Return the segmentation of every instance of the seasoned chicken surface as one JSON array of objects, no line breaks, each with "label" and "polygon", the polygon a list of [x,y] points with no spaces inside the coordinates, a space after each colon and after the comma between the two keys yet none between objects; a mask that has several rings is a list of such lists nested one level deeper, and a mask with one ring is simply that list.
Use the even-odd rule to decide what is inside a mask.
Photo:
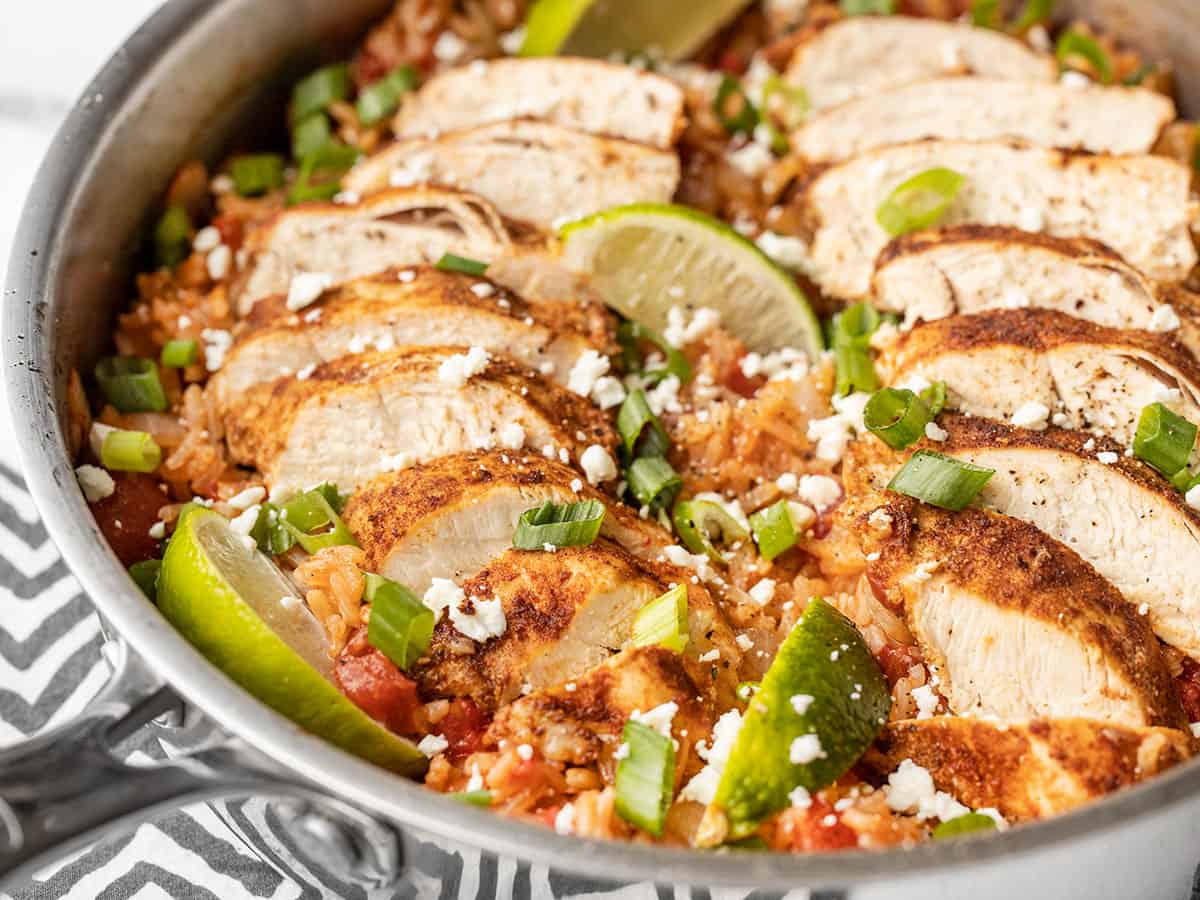
[{"label": "seasoned chicken surface", "polygon": [[618,138],[663,149],[670,148],[684,128],[684,92],[672,81],[656,74],[600,60],[561,58],[498,59],[483,64],[454,68],[434,76],[404,102],[392,126],[400,137],[422,137],[515,119],[533,119],[595,135]]},{"label": "seasoned chicken surface", "polygon": [[1142,154],[1151,152],[1166,124],[1175,118],[1174,102],[1160,93],[1140,88],[1090,86],[1081,88],[1057,83],[1035,83],[993,78],[951,77],[891,86],[814,114],[791,137],[792,149],[813,163],[837,162],[878,148],[926,139],[973,141],[1019,140],[1035,146],[1078,149],[1096,153]]},{"label": "seasoned chicken surface", "polygon": [[403,470],[384,474],[360,487],[350,498],[342,516],[364,550],[368,569],[405,583],[421,595],[436,577],[459,582],[475,573],[510,547],[521,514],[548,501],[562,504],[597,498],[608,506],[600,533],[640,558],[654,559],[673,538],[655,522],[642,519],[634,511],[592,488],[572,468],[544,456],[494,450],[444,456]]},{"label": "seasoned chicken surface", "polygon": [[962,24],[898,16],[852,16],[810,31],[795,51],[784,77],[788,82],[804,87],[814,109],[825,109],[865,95],[875,94],[893,87],[947,75],[975,74],[982,77],[1027,82],[1054,82],[1059,75],[1055,60],[1000,32]]},{"label": "seasoned chicken surface", "polygon": [[1130,447],[1142,409],[1152,402],[1163,402],[1193,422],[1200,421],[1200,365],[1188,351],[1165,335],[1108,329],[1049,310],[1019,309],[952,317],[921,325],[906,333],[880,359],[890,384],[900,383],[915,376],[946,382],[950,405],[967,414],[1008,421],[1027,403],[1043,404],[1060,427],[1087,429],[1111,437],[1124,447]]},{"label": "seasoned chicken surface", "polygon": [[[495,355],[503,354],[565,386],[574,365],[585,351],[597,349],[583,329],[589,328],[588,314],[576,304],[533,304],[485,279],[426,267],[389,271],[325,293],[318,303],[291,313],[283,296],[258,303],[210,386],[223,410],[239,403],[242,392],[255,385],[362,352],[370,348],[438,346],[478,346]],[[611,344],[611,338],[598,343],[600,350]]]},{"label": "seasoned chicken surface", "polygon": [[1192,739],[1182,731],[1158,727],[1128,727],[1078,718],[1041,719],[1024,722],[1001,723],[974,718],[938,717],[889,723],[863,763],[884,778],[908,759],[929,771],[937,788],[971,807],[996,809],[1012,823],[1061,814],[1120,788],[1136,784],[1192,756]]},{"label": "seasoned chicken surface", "polygon": [[617,205],[636,202],[669,202],[680,179],[680,163],[676,153],[612,138],[597,137],[546,123],[517,120],[486,125],[433,138],[423,137],[398,141],[364,161],[346,176],[345,188],[365,195],[386,187],[425,181],[449,185],[482,195],[513,218],[551,231],[563,223]]},{"label": "seasoned chicken surface", "polygon": [[890,238],[876,219],[877,209],[895,189],[919,172],[943,166],[965,177],[965,182],[943,218],[942,225],[978,223],[1010,226],[1055,236],[1091,238],[1103,242],[1152,279],[1182,281],[1198,260],[1189,229],[1196,219],[1197,205],[1190,191],[1192,172],[1178,161],[1156,156],[1097,156],[997,142],[939,141],[935,139],[873,150],[826,169],[808,184],[803,196],[811,227],[812,277],[825,293],[851,299],[863,298],[869,291],[876,258]]},{"label": "seasoned chicken surface", "polygon": [[225,415],[228,445],[233,459],[261,470],[273,491],[286,495],[327,480],[348,491],[379,474],[418,462],[468,450],[511,444],[513,449],[552,447],[576,462],[592,444],[614,454],[618,439],[607,415],[581,397],[504,358],[458,348],[399,349],[343,358],[317,367],[305,380],[295,374],[245,390],[240,404]]},{"label": "seasoned chicken surface", "polygon": [[[845,460],[846,478],[881,491],[915,449],[933,450],[995,471],[977,499],[980,506],[1029,522],[1073,550],[1117,588],[1140,615],[1145,615],[1158,638],[1191,656],[1200,658],[1200,578],[1190,568],[1193,561],[1200,566],[1200,515],[1185,503],[1181,494],[1144,463],[1125,456],[1119,444],[1079,432],[1052,429],[1041,432],[1007,426],[991,420],[958,415],[942,415],[937,423],[947,434],[946,441],[922,441],[900,454],[871,438],[856,443]],[[1112,453],[1115,460],[1106,464],[1096,457],[1101,453]]]},{"label": "seasoned chicken surface", "polygon": [[1148,625],[1112,586],[1074,552],[1027,523],[979,509],[950,513],[894,494],[863,505],[868,541],[865,549],[880,556],[867,564],[869,578],[893,609],[902,610],[951,711],[960,715],[993,716],[1005,719],[1084,717],[1131,726],[1161,725],[1179,728],[1187,726],[1158,645]]}]

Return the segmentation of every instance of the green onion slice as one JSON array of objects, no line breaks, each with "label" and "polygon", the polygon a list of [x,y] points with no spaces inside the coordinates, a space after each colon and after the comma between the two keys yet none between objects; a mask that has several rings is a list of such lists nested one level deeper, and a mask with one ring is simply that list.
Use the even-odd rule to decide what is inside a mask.
[{"label": "green onion slice", "polygon": [[1200,473],[1195,473],[1185,467],[1170,478],[1173,485],[1182,493],[1186,494],[1192,489],[1200,484]]},{"label": "green onion slice", "polygon": [[[692,367],[682,352],[671,345],[658,333],[636,322],[626,321],[618,327],[618,341],[622,347],[623,359],[627,371],[641,375],[649,384],[654,384],[672,375],[678,378],[681,383],[687,383],[692,377]],[[643,358],[638,345],[643,341],[652,344],[667,358],[665,368],[648,371],[644,370]]]},{"label": "green onion slice", "polygon": [[234,182],[236,192],[241,196],[247,197],[260,196],[281,187],[284,181],[284,159],[277,154],[256,154],[235,157],[230,164],[230,174]]},{"label": "green onion slice", "polygon": [[624,452],[627,459],[632,459],[639,453],[646,456],[663,456],[668,448],[669,440],[665,429],[650,409],[643,390],[639,388],[628,393],[620,408],[617,418],[617,428],[622,439]]},{"label": "green onion slice", "polygon": [[896,0],[840,0],[839,6],[843,13],[848,16],[871,15],[893,15],[896,11]]},{"label": "green onion slice", "polygon": [[688,613],[688,595],[686,583],[678,585],[646,604],[638,613],[634,620],[632,642],[634,647],[661,646],[676,652],[683,652],[689,640]]},{"label": "green onion slice", "polygon": [[341,190],[340,177],[356,163],[361,154],[356,148],[334,141],[328,141],[305,155],[296,180],[289,192],[288,201],[291,205],[312,200],[329,200]]},{"label": "green onion slice", "polygon": [[130,566],[128,570],[131,577],[149,600],[156,601],[158,579],[161,568],[161,560],[154,559],[137,562]]},{"label": "green onion slice", "polygon": [[483,276],[489,267],[488,263],[448,253],[444,253],[435,265],[438,270],[449,272],[455,272],[477,277]]},{"label": "green onion slice", "polygon": [[615,810],[622,819],[655,836],[661,835],[673,792],[675,756],[672,740],[645,724],[631,720],[624,725],[623,744],[627,749],[627,754],[618,764],[615,779]]},{"label": "green onion slice", "polygon": [[195,363],[198,357],[198,345],[195,340],[187,339],[169,340],[163,347],[160,357],[160,364],[165,367],[172,368],[184,368]]},{"label": "green onion slice", "polygon": [[1013,27],[1014,32],[1022,33],[1036,25],[1046,22],[1052,16],[1055,5],[1055,0],[1028,0],[1021,14]]},{"label": "green onion slice", "polygon": [[654,509],[669,507],[682,488],[682,480],[671,465],[663,457],[640,457],[632,462],[626,472],[629,489],[640,504]]},{"label": "green onion slice", "polygon": [[714,543],[730,544],[748,537],[746,530],[719,504],[713,501],[693,499],[679,502],[675,505],[672,516],[676,532],[686,548],[693,553],[704,553],[715,562],[724,564],[724,559]]},{"label": "green onion slice", "polygon": [[999,27],[999,0],[973,0],[970,10],[973,26],[993,29]]},{"label": "green onion slice", "polygon": [[101,461],[104,467],[112,471],[151,472],[157,469],[162,459],[162,453],[160,448],[148,432],[113,429],[106,434],[101,447]]},{"label": "green onion slice", "polygon": [[449,792],[445,795],[455,800],[469,805],[483,807],[490,807],[493,803],[493,795],[492,791],[484,789],[478,790]]},{"label": "green onion slice", "polygon": [[359,120],[363,125],[371,126],[381,121],[395,112],[399,105],[401,97],[416,87],[417,77],[416,71],[410,66],[404,65],[393,70],[378,81],[364,88],[361,92],[356,103],[356,109]]},{"label": "green onion slice", "polygon": [[302,161],[328,144],[333,142],[333,131],[327,116],[322,113],[318,113],[310,116],[298,122],[293,126],[291,143],[293,159]]},{"label": "green onion slice", "polygon": [[[785,155],[789,149],[788,132],[797,128],[802,124],[812,105],[807,92],[802,86],[789,84],[776,74],[772,74],[765,80],[761,97],[760,117],[771,133],[773,151],[778,155]],[[777,126],[773,115],[772,102],[777,96],[783,102],[773,105],[781,109],[782,113],[779,117],[782,124],[782,130]]]},{"label": "green onion slice", "polygon": [[[315,553],[326,547],[340,545],[352,545],[357,546],[357,542],[335,509],[328,496],[328,489],[326,484],[298,495],[285,505],[279,516],[279,522],[308,553]],[[327,529],[317,533],[317,529]]]},{"label": "green onion slice", "polygon": [[1143,84],[1147,78],[1157,70],[1157,66],[1153,63],[1145,63],[1123,80],[1123,85],[1128,86],[1139,86]]},{"label": "green onion slice", "polygon": [[156,226],[154,234],[154,241],[156,262],[159,267],[172,268],[187,258],[190,252],[193,235],[193,227],[186,209],[181,205],[171,205],[163,214]]},{"label": "green onion slice", "polygon": [[833,318],[833,345],[851,343],[862,346],[866,346],[870,338],[878,329],[881,323],[880,313],[872,306],[861,302],[849,306]]},{"label": "green onion slice", "polygon": [[347,99],[351,92],[352,85],[348,66],[344,64],[337,64],[318,69],[298,82],[293,89],[289,112],[292,122],[298,122],[312,115],[323,111],[335,102]]},{"label": "green onion slice", "polygon": [[1055,55],[1061,66],[1068,67],[1071,58],[1081,58],[1087,61],[1098,78],[1104,85],[1113,82],[1113,71],[1111,62],[1107,54],[1095,40],[1078,30],[1070,30],[1060,36],[1055,49]]},{"label": "green onion slice", "polygon": [[879,385],[878,379],[869,350],[862,346],[840,345],[834,348],[836,380],[835,390],[838,396],[844,396],[857,391],[867,392],[874,391]]},{"label": "green onion slice", "polygon": [[364,597],[371,606],[367,637],[369,643],[378,649],[402,670],[406,670],[428,650],[435,624],[435,614],[407,587],[376,574],[365,574]]},{"label": "green onion slice", "polygon": [[888,489],[917,499],[940,508],[955,511],[963,509],[973,501],[994,473],[993,469],[978,466],[927,450],[919,450],[908,460],[887,485]]},{"label": "green onion slice", "polygon": [[946,387],[945,382],[940,380],[934,382],[920,393],[920,398],[929,408],[931,417],[936,417],[944,410],[946,403]]},{"label": "green onion slice", "polygon": [[1146,462],[1169,479],[1186,467],[1197,436],[1197,426],[1160,403],[1153,403],[1143,408],[1133,442],[1134,455]]},{"label": "green onion slice", "polygon": [[97,381],[107,401],[121,412],[164,412],[168,405],[154,361],[137,357],[108,357],[98,362],[94,373]]},{"label": "green onion slice", "polygon": [[255,523],[250,532],[250,536],[255,540],[260,550],[269,555],[278,556],[287,552],[297,543],[293,533],[284,526],[281,516],[282,511],[276,504],[266,503],[261,506]]},{"label": "green onion slice", "polygon": [[893,237],[932,227],[940,222],[950,207],[966,180],[964,176],[947,168],[936,167],[917,174],[897,186],[877,210],[876,217],[878,224]]},{"label": "green onion slice", "polygon": [[591,545],[597,537],[606,513],[606,508],[602,502],[594,499],[566,504],[558,504],[548,501],[539,507],[525,511],[520,516],[513,540],[513,546],[518,549],[529,550],[544,550],[548,544],[554,548]]},{"label": "green onion slice", "polygon": [[971,812],[941,823],[932,832],[932,839],[937,840],[986,831],[993,831],[997,829],[997,825],[994,819],[984,814],[976,812]]},{"label": "green onion slice", "polygon": [[785,499],[774,504],[756,512],[749,517],[752,534],[761,554],[766,560],[771,561],[798,543],[798,537]]},{"label": "green onion slice", "polygon": [[922,438],[926,427],[933,417],[925,401],[910,390],[890,388],[883,388],[873,393],[864,410],[864,423],[869,430],[894,450],[901,450]]},{"label": "green onion slice", "polygon": [[749,98],[739,80],[731,75],[725,73],[721,80],[713,102],[713,110],[720,123],[728,134],[752,134],[759,121],[759,113]]}]

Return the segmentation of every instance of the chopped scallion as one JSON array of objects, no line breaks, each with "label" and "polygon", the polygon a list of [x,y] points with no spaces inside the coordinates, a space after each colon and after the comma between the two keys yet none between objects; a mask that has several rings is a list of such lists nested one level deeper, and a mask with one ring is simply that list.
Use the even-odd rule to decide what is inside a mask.
[{"label": "chopped scallion", "polygon": [[489,263],[483,262],[449,253],[444,253],[435,265],[438,270],[449,272],[455,272],[477,277],[483,276],[489,267]]},{"label": "chopped scallion", "polygon": [[282,555],[290,550],[296,543],[293,533],[284,526],[281,517],[282,510],[274,504],[266,503],[261,506],[255,523],[250,532],[250,536],[254,539],[262,552],[274,556]]},{"label": "chopped scallion", "polygon": [[955,511],[963,509],[973,501],[994,473],[993,469],[976,466],[932,451],[918,450],[887,484],[887,489],[912,497],[939,508]]},{"label": "chopped scallion", "polygon": [[166,209],[155,228],[154,239],[156,263],[161,268],[172,268],[184,260],[190,254],[193,235],[193,228],[187,210],[181,205],[172,205]]},{"label": "chopped scallion", "polygon": [[615,810],[622,819],[655,836],[661,836],[672,797],[674,780],[675,754],[672,740],[645,724],[631,720],[624,725],[623,744],[627,751],[618,764],[615,779]]},{"label": "chopped scallion", "polygon": [[1055,0],[1028,0],[1021,14],[1012,29],[1018,33],[1023,33],[1035,25],[1044,23],[1050,19],[1053,13],[1055,5]]},{"label": "chopped scallion", "polygon": [[[650,383],[656,383],[670,376],[675,376],[683,384],[692,378],[692,367],[682,352],[668,343],[661,335],[637,322],[625,321],[618,327],[618,341],[622,348],[623,360],[627,371],[640,375]],[[648,342],[657,348],[666,358],[665,368],[649,371],[645,370],[639,346],[640,342]]]},{"label": "chopped scallion", "polygon": [[293,158],[301,162],[328,144],[333,142],[333,132],[328,117],[321,112],[310,116],[298,122],[293,126],[291,144]]},{"label": "chopped scallion", "polygon": [[1200,474],[1195,473],[1185,467],[1170,478],[1171,482],[1181,493],[1186,494],[1200,483]]},{"label": "chopped scallion", "polygon": [[1146,462],[1168,478],[1172,477],[1187,465],[1197,434],[1197,426],[1160,403],[1153,403],[1143,408],[1140,416],[1133,443],[1134,455]]},{"label": "chopped scallion", "polygon": [[169,340],[163,347],[160,357],[160,364],[165,367],[174,368],[184,368],[195,363],[198,357],[198,345],[195,340],[187,339]]},{"label": "chopped scallion", "polygon": [[881,318],[877,310],[869,304],[860,302],[849,306],[834,317],[834,343],[867,342],[879,327]]},{"label": "chopped scallion", "polygon": [[1061,34],[1055,49],[1055,55],[1061,65],[1067,67],[1072,59],[1082,59],[1086,61],[1094,75],[1104,84],[1113,82],[1113,68],[1108,55],[1097,41],[1080,31],[1074,29]]},{"label": "chopped scallion", "polygon": [[946,387],[945,382],[939,380],[920,392],[920,397],[929,408],[931,417],[936,417],[944,410],[946,403]]},{"label": "chopped scallion", "polygon": [[558,504],[548,501],[539,507],[525,511],[520,516],[513,540],[513,546],[518,549],[529,550],[543,550],[548,545],[555,548],[590,545],[597,538],[606,513],[605,505],[596,499],[566,504]]},{"label": "chopped scallion", "polygon": [[[778,155],[785,155],[789,149],[788,133],[802,124],[811,107],[808,93],[802,86],[788,84],[780,76],[773,74],[766,79],[762,90],[760,116],[763,123],[769,129],[772,140],[772,150]],[[782,113],[778,117],[782,124],[782,131],[776,123],[776,110]]]},{"label": "chopped scallion", "polygon": [[101,461],[104,467],[112,471],[151,472],[157,469],[162,459],[161,449],[148,432],[112,429],[105,435],[101,448]]},{"label": "chopped scallion", "polygon": [[367,636],[368,642],[380,651],[402,670],[406,670],[429,649],[435,624],[434,612],[427,607],[406,587],[376,574],[365,574],[364,597],[371,605]]},{"label": "chopped scallion", "polygon": [[714,543],[719,542],[727,545],[746,538],[748,534],[738,521],[717,503],[705,500],[687,500],[676,503],[672,516],[676,532],[686,548],[693,553],[704,553],[715,562],[724,564],[724,559]]},{"label": "chopped scallion", "polygon": [[866,428],[894,450],[900,450],[923,438],[926,426],[934,418],[925,401],[910,390],[890,388],[884,388],[875,392],[865,406],[863,418]]},{"label": "chopped scallion", "polygon": [[1147,78],[1155,72],[1158,67],[1152,63],[1145,63],[1125,78],[1122,83],[1126,86],[1139,86],[1143,84]]},{"label": "chopped scallion", "polygon": [[[326,547],[340,545],[357,545],[356,541],[328,498],[323,485],[298,495],[286,504],[279,516],[279,522],[308,553],[315,553]],[[328,529],[317,533],[313,533],[318,529]]]},{"label": "chopped scallion", "polygon": [[371,126],[381,121],[395,112],[399,105],[401,97],[416,86],[417,78],[416,72],[411,66],[399,66],[378,81],[366,87],[361,91],[356,103],[356,108],[359,120],[363,125]]},{"label": "chopped scallion", "polygon": [[752,134],[759,121],[759,114],[738,79],[726,73],[721,80],[713,102],[713,110],[718,120],[728,134]]},{"label": "chopped scallion", "polygon": [[661,646],[676,652],[683,652],[689,640],[688,615],[688,595],[686,583],[678,585],[646,604],[638,613],[634,620],[632,642],[634,647]]},{"label": "chopped scallion", "polygon": [[152,601],[156,600],[158,579],[161,568],[161,560],[154,559],[137,562],[130,566],[128,570],[131,577],[146,596]]},{"label": "chopped scallion", "polygon": [[996,29],[1000,25],[998,0],[973,0],[970,11],[973,25],[977,27]]},{"label": "chopped scallion", "polygon": [[467,791],[449,792],[445,795],[455,800],[469,805],[483,807],[490,807],[493,803],[493,795],[492,791],[484,789]]},{"label": "chopped scallion", "polygon": [[292,122],[298,122],[316,113],[322,112],[335,102],[347,99],[350,95],[352,87],[349,67],[343,63],[320,68],[296,83],[293,90],[289,112]]},{"label": "chopped scallion", "polygon": [[230,164],[230,174],[234,182],[235,190],[240,196],[249,197],[260,196],[280,187],[284,181],[284,159],[276,154],[255,154],[235,157]]},{"label": "chopped scallion", "polygon": [[655,456],[665,455],[669,442],[665,429],[650,409],[643,389],[629,391],[617,415],[617,428],[622,440],[623,448],[626,458],[632,460],[636,455]]},{"label": "chopped scallion", "polygon": [[95,368],[95,377],[107,401],[121,412],[161,412],[167,409],[167,400],[158,376],[157,367],[152,360],[136,357],[108,357],[100,361]]},{"label": "chopped scallion", "polygon": [[844,396],[858,391],[867,392],[875,390],[878,386],[878,378],[869,351],[864,347],[853,345],[841,345],[834,348],[836,379],[835,389],[838,396]]},{"label": "chopped scallion", "polygon": [[878,208],[876,218],[879,225],[893,237],[932,227],[941,222],[966,180],[964,176],[947,168],[935,167],[917,174],[898,185]]},{"label": "chopped scallion", "polygon": [[682,480],[671,465],[663,457],[640,457],[632,462],[626,472],[629,489],[640,504],[655,509],[669,507],[682,488]]},{"label": "chopped scallion", "polygon": [[935,840],[956,837],[962,835],[987,831],[994,831],[998,828],[995,820],[987,815],[977,812],[971,812],[943,822],[933,829],[931,837]]},{"label": "chopped scallion", "polygon": [[893,15],[896,11],[896,0],[840,0],[840,8],[843,13],[848,16],[873,15]]},{"label": "chopped scallion", "polygon": [[754,539],[764,559],[771,561],[798,543],[798,537],[785,499],[780,501],[749,516],[749,522]]}]

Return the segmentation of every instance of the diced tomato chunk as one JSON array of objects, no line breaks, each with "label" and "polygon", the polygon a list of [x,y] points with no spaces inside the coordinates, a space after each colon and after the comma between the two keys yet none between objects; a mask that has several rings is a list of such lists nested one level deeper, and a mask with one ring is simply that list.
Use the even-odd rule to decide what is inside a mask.
[{"label": "diced tomato chunk", "polygon": [[434,729],[450,743],[446,754],[453,760],[457,760],[481,749],[484,735],[490,723],[490,718],[471,699],[460,699],[451,700],[449,711],[437,724]]},{"label": "diced tomato chunk", "polygon": [[356,636],[334,663],[334,676],[337,686],[359,708],[394,732],[401,734],[412,734],[415,729],[414,715],[420,703],[416,684],[408,678],[382,653],[366,643],[365,638]]},{"label": "diced tomato chunk", "polygon": [[228,215],[219,215],[212,220],[212,226],[219,232],[221,239],[221,243],[227,246],[232,250],[236,250],[241,246],[243,239],[243,222],[238,218]]},{"label": "diced tomato chunk", "polygon": [[791,808],[779,816],[777,842],[782,839],[781,849],[787,848],[799,852],[814,852],[854,848],[858,846],[857,832],[844,824],[832,805],[815,796],[807,809]]},{"label": "diced tomato chunk", "polygon": [[895,683],[902,677],[908,675],[910,668],[922,662],[918,648],[897,643],[889,642],[882,648],[877,656],[877,660],[889,685],[894,687]]},{"label": "diced tomato chunk", "polygon": [[170,501],[159,487],[156,479],[148,473],[111,472],[115,488],[113,494],[90,506],[99,526],[113,550],[125,566],[159,557],[159,541],[149,535],[149,529],[158,522],[158,510]]},{"label": "diced tomato chunk", "polygon": [[746,70],[747,64],[747,60],[742,54],[732,50],[726,50],[719,58],[717,65],[718,69],[726,73],[734,75],[740,75]]},{"label": "diced tomato chunk", "polygon": [[1182,673],[1176,678],[1176,685],[1181,703],[1190,723],[1200,721],[1200,664],[1190,658],[1184,658]]},{"label": "diced tomato chunk", "polygon": [[745,375],[742,369],[740,358],[727,367],[722,380],[727,388],[745,398],[753,397],[756,393],[767,381],[765,376],[758,375],[751,377]]}]

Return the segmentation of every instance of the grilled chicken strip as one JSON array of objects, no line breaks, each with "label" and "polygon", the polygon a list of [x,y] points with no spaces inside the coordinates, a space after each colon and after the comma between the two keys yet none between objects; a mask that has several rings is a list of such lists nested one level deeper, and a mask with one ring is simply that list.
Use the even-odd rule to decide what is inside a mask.
[{"label": "grilled chicken strip", "polygon": [[1200,421],[1200,366],[1188,351],[1165,335],[1105,328],[1049,310],[1021,309],[952,317],[921,325],[902,335],[881,358],[888,383],[901,383],[915,376],[946,382],[949,404],[967,414],[1008,421],[1029,402],[1046,405],[1061,427],[1090,430],[1111,437],[1125,447],[1130,446],[1143,407],[1160,400],[1190,421]]},{"label": "grilled chicken strip", "polygon": [[672,81],[656,74],[600,60],[548,57],[496,60],[454,68],[431,77],[416,94],[406,98],[392,125],[399,137],[422,137],[515,119],[535,119],[582,132],[640,143],[663,149],[672,147],[685,126],[683,91]]},{"label": "grilled chicken strip", "polygon": [[[587,547],[564,547],[552,552],[508,549],[461,585],[467,599],[500,600],[508,626],[503,634],[477,646],[459,634],[448,617],[437,625],[428,655],[410,671],[425,696],[469,696],[489,711],[533,690],[544,690],[577,678],[631,644],[634,618],[640,609],[676,583],[687,582],[687,574],[672,566],[650,566],[603,538]],[[740,654],[728,625],[704,587],[688,584],[690,642],[683,652],[697,684],[712,685],[712,668],[719,668],[723,699],[733,703]],[[716,663],[699,663],[696,658],[716,648],[720,655]]]},{"label": "grilled chicken strip", "polygon": [[880,556],[868,563],[868,578],[890,608],[903,610],[909,627],[937,678],[936,686],[954,714],[1016,719],[1082,717],[1133,727],[1159,725],[1185,729],[1187,724],[1158,644],[1148,625],[1116,590],[1074,552],[1027,523],[979,509],[951,513],[892,494],[865,504],[866,551]]},{"label": "grilled chicken strip", "polygon": [[970,141],[1020,140],[1036,146],[1079,149],[1096,153],[1129,154],[1150,153],[1164,127],[1175,118],[1174,102],[1159,92],[1138,88],[1096,86],[1079,88],[1056,83],[1035,83],[986,78],[950,77],[899,85],[866,95],[814,115],[790,137],[792,149],[814,163],[837,162],[874,149],[928,138]]},{"label": "grilled chicken strip", "polygon": [[972,74],[988,78],[1030,82],[1052,82],[1058,79],[1058,68],[1055,60],[1000,32],[930,19],[899,16],[854,16],[812,30],[798,46],[784,76],[788,82],[804,87],[815,110],[828,108],[865,95],[873,95],[902,85],[947,75]]},{"label": "grilled chicken strip", "polygon": [[935,786],[972,808],[995,808],[1011,823],[1043,818],[1066,812],[1121,788],[1143,781],[1191,757],[1190,736],[1170,728],[1129,728],[1081,718],[1047,719],[1000,724],[974,718],[939,717],[888,723],[863,762],[881,778],[896,770],[906,758],[930,771]]},{"label": "grilled chicken strip", "polygon": [[634,712],[643,713],[670,702],[678,706],[672,721],[672,734],[678,742],[676,787],[688,768],[698,768],[690,749],[709,736],[716,712],[687,672],[682,656],[659,646],[627,649],[579,678],[558,687],[526,696],[499,710],[484,739],[490,743],[530,744],[545,758],[574,765],[587,765],[599,761],[608,766],[616,765],[612,755],[620,745],[623,728]]},{"label": "grilled chicken strip", "polygon": [[[1181,494],[1144,463],[1124,456],[1120,444],[1075,431],[1051,430],[1040,432],[1016,428],[976,417],[943,414],[938,421],[949,437],[943,442],[925,441],[911,448],[934,450],[996,471],[979,496],[981,506],[1029,522],[1076,552],[1119,590],[1129,603],[1147,617],[1158,638],[1194,658],[1200,658],[1200,579],[1188,567],[1189,561],[1200,560],[1200,516],[1183,502]],[[854,483],[866,482],[881,491],[910,454],[894,452],[876,439],[859,440],[848,453],[844,469]],[[1117,461],[1107,464],[1099,461],[1097,453],[1114,453]]]},{"label": "grilled chicken strip", "polygon": [[392,185],[423,183],[444,184],[478,193],[511,217],[551,231],[563,223],[613,206],[635,202],[669,202],[680,179],[680,165],[676,153],[617,139],[597,137],[546,123],[518,120],[487,125],[434,138],[412,138],[389,145],[353,169],[344,179],[345,188],[365,195]]},{"label": "grilled chicken strip", "polygon": [[1014,144],[934,140],[877,149],[826,169],[806,186],[803,196],[811,231],[812,277],[827,294],[849,298],[863,298],[869,290],[876,259],[890,238],[876,219],[877,211],[893,190],[920,172],[943,166],[965,177],[965,183],[945,214],[943,225],[978,223],[1010,226],[1057,236],[1083,236],[1102,241],[1151,278],[1164,281],[1183,281],[1198,259],[1190,231],[1198,207],[1191,193],[1191,172],[1181,162],[1157,156],[1091,156],[1069,151],[1019,146]]},{"label": "grilled chicken strip", "polygon": [[582,330],[589,325],[587,312],[568,304],[530,304],[487,280],[429,267],[388,271],[325,293],[319,302],[296,313],[287,311],[285,298],[279,297],[258,303],[209,387],[222,410],[240,403],[241,393],[252,386],[376,347],[385,349],[395,346],[479,346],[493,354],[505,354],[565,385],[572,368],[584,352],[595,347]]},{"label": "grilled chicken strip", "polygon": [[665,530],[586,484],[574,469],[543,456],[493,450],[445,456],[399,471],[387,473],[365,484],[350,497],[342,516],[366,553],[366,569],[404,583],[421,595],[436,577],[459,582],[482,569],[488,562],[510,548],[520,514],[549,501],[560,504],[596,499],[608,506],[600,534],[642,559],[654,559],[673,539]]},{"label": "grilled chicken strip", "polygon": [[1178,337],[1190,348],[1200,348],[1199,299],[1180,288],[1167,288],[1154,284],[1103,244],[1084,238],[1056,238],[1002,226],[963,225],[909,234],[891,241],[877,259],[872,285],[873,302],[881,309],[903,315],[906,324],[995,309],[1033,307],[1053,309],[1108,327],[1148,330],[1156,323],[1155,315],[1170,315],[1163,307],[1169,305],[1182,321]]},{"label": "grilled chicken strip", "polygon": [[606,415],[583,398],[502,357],[492,357],[473,375],[472,352],[444,347],[369,353],[322,364],[306,380],[293,375],[246,390],[239,405],[224,416],[228,445],[234,461],[259,469],[274,493],[286,495],[319,482],[334,482],[345,492],[381,473],[437,457],[492,446],[556,448],[552,451],[577,461],[589,446],[596,445],[612,455],[619,440]]}]

